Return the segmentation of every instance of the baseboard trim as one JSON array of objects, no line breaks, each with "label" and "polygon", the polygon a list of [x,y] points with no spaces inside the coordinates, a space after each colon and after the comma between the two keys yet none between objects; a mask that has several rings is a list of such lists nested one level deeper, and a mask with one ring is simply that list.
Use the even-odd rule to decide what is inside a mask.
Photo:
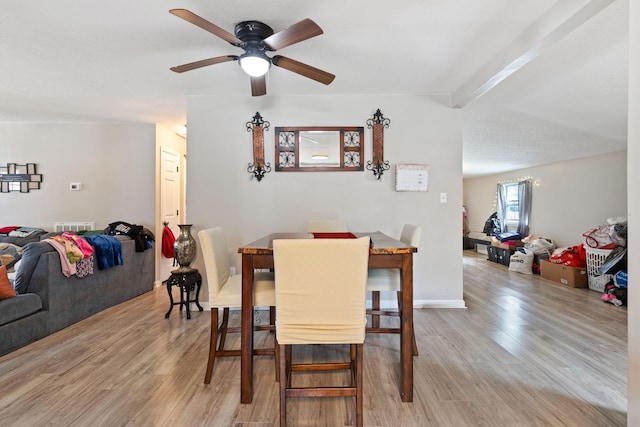
[{"label": "baseboard trim", "polygon": [[420,309],[423,308],[448,308],[465,309],[467,308],[464,299],[457,299],[455,300],[414,300],[414,308]]},{"label": "baseboard trim", "polygon": [[[448,300],[414,300],[413,305],[414,309],[431,308],[454,308],[458,309],[460,308],[467,309],[464,299]],[[397,309],[397,304],[396,300],[386,299],[381,299],[380,305],[382,309]],[[367,307],[370,307],[371,300],[367,300]]]},{"label": "baseboard trim", "polygon": [[[467,309],[464,299],[458,300],[416,300],[413,305],[414,309],[444,308]],[[397,305],[385,304],[386,301],[382,300],[381,305],[382,309],[397,309]],[[205,311],[210,311],[211,308],[208,302],[199,302]],[[266,311],[269,307],[255,307]],[[191,304],[191,310],[193,311],[195,304]],[[229,310],[240,310],[234,307]],[[366,306],[370,307],[369,302]],[[195,308],[196,312],[197,308]]]}]

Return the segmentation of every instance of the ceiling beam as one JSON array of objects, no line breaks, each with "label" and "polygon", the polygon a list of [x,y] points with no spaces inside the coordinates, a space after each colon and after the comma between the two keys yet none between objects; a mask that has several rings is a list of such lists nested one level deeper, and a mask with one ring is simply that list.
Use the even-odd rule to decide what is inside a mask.
[{"label": "ceiling beam", "polygon": [[543,15],[516,38],[511,44],[482,67],[477,72],[452,94],[451,101],[451,108],[463,108],[492,89],[505,79],[593,17],[616,0],[562,0],[550,7]]}]

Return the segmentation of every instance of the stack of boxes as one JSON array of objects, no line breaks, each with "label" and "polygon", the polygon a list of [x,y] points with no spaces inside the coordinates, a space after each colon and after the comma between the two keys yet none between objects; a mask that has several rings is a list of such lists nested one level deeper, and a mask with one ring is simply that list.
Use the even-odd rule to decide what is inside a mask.
[{"label": "stack of boxes", "polygon": [[502,265],[509,266],[510,260],[511,255],[515,252],[516,248],[523,245],[522,240],[511,240],[503,242],[499,240],[494,236],[493,236],[491,241],[491,245],[487,249],[488,259],[491,261],[502,264]]}]

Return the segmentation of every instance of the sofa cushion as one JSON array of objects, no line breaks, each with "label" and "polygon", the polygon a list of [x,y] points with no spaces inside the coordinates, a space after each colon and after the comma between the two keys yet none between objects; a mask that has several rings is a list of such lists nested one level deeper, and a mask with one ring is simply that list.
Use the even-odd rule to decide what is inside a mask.
[{"label": "sofa cushion", "polygon": [[52,252],[56,251],[49,243],[40,241],[29,243],[23,248],[20,268],[16,273],[14,286],[18,294],[30,293],[29,286],[31,277],[42,253]]},{"label": "sofa cushion", "polygon": [[0,300],[16,297],[16,293],[14,289],[9,280],[7,270],[4,265],[0,265]]},{"label": "sofa cushion", "polygon": [[4,299],[6,300],[0,300],[0,325],[6,324],[18,319],[25,317],[38,311],[42,308],[42,302],[39,296],[35,294],[29,293],[28,294],[18,295],[14,298]]}]

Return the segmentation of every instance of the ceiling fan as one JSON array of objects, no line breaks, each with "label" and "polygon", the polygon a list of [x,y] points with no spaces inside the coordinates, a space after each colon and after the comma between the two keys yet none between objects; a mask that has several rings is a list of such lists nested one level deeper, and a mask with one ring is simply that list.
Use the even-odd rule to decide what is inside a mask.
[{"label": "ceiling fan", "polygon": [[227,55],[210,58],[169,68],[175,72],[180,73],[207,66],[225,62],[238,61],[243,70],[250,75],[252,96],[266,95],[266,74],[272,64],[329,86],[334,79],[335,75],[311,66],[280,55],[266,56],[267,51],[272,52],[319,35],[323,33],[322,29],[311,19],[305,19],[275,34],[270,26],[258,21],[244,21],[235,25],[234,35],[186,9],[173,9],[169,12],[221,38],[234,46],[244,49],[245,53],[239,55]]}]

